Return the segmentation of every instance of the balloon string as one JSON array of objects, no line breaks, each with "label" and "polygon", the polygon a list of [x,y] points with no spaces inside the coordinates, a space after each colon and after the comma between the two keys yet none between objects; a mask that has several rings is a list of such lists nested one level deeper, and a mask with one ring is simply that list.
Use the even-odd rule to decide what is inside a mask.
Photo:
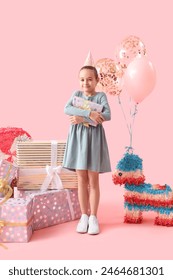
[{"label": "balloon string", "polygon": [[126,116],[123,108],[122,103],[120,99],[120,96],[118,96],[118,101],[120,105],[120,107],[122,111],[126,124],[127,128],[130,134],[130,129],[128,124]]},{"label": "balloon string", "polygon": [[130,113],[131,121],[129,125],[128,123],[125,112],[124,111],[123,106],[119,95],[118,97],[118,101],[120,105],[122,111],[126,124],[129,134],[130,138],[130,144],[129,148],[132,148],[133,134],[133,129],[134,125],[135,117],[137,113],[137,105],[139,104],[135,104],[134,111],[135,112],[132,112],[132,108],[131,99],[130,100]]},{"label": "balloon string", "polygon": [[120,105],[120,107],[122,111],[126,124],[130,137],[131,140],[131,131],[127,121],[127,119],[123,108],[122,103],[120,99],[120,97],[118,94],[118,101]]},{"label": "balloon string", "polygon": [[[132,137],[133,135],[132,134],[133,130],[132,127],[132,123],[131,120],[129,125],[130,133],[130,147],[132,147],[132,139],[133,141]],[[132,117],[132,107],[131,109],[132,105],[131,101],[132,101],[130,96],[129,100],[130,106],[130,117]]]},{"label": "balloon string", "polygon": [[129,126],[130,128],[130,146],[132,147],[133,130],[134,126],[135,117],[138,111],[137,110],[137,105],[139,104],[135,103],[134,110],[135,111],[132,111],[132,107],[133,105],[131,101],[132,101],[130,97],[130,119],[131,121]]}]

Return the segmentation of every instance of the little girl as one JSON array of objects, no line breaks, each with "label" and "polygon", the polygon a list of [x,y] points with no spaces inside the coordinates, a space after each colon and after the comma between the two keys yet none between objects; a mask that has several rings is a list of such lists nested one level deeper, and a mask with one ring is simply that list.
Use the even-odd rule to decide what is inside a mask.
[{"label": "little girl", "polygon": [[[68,136],[66,150],[65,152],[63,166],[66,168],[76,171],[78,179],[78,196],[82,214],[76,230],[79,233],[99,234],[99,224],[97,218],[97,213],[100,195],[99,184],[99,173],[109,172],[111,171],[109,155],[104,129],[102,123],[111,119],[110,108],[107,99],[106,94],[102,92],[96,92],[95,89],[99,80],[96,68],[92,66],[85,66],[80,69],[79,75],[81,91],[76,91],[66,105],[64,112],[69,115],[71,124]],[[73,106],[73,99],[74,95],[80,97],[86,100],[100,104],[103,106],[102,112],[100,113],[96,111],[87,110],[79,108]],[[92,119],[98,126],[87,125],[89,126],[83,125],[87,122],[91,122]],[[88,210],[90,207],[90,216],[88,216]]]}]

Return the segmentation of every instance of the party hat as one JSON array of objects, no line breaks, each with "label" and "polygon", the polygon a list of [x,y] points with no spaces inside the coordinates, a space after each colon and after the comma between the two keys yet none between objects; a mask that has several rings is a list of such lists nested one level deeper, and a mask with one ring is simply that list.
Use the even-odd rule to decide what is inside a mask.
[{"label": "party hat", "polygon": [[94,61],[91,53],[89,50],[89,52],[86,59],[84,63],[84,66],[94,66]]}]

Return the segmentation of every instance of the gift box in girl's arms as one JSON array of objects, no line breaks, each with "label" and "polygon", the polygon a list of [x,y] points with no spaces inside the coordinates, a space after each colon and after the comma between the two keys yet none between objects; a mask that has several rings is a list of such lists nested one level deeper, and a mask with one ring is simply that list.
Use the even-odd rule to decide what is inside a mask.
[{"label": "gift box in girl's arms", "polygon": [[[72,102],[74,107],[77,107],[85,110],[89,110],[93,111],[102,112],[103,107],[104,106],[95,102],[90,101],[77,96],[74,96],[73,98],[73,102]],[[98,125],[93,121],[91,119],[89,122],[87,121],[89,125],[96,126]]]}]

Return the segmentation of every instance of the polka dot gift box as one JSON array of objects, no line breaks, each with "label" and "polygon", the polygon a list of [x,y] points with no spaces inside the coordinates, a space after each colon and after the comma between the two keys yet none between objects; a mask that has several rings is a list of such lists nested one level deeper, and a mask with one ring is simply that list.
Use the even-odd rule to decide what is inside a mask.
[{"label": "polka dot gift box", "polygon": [[[0,205],[0,242],[5,243],[20,242],[20,243],[29,241],[32,235],[33,229],[32,225],[33,219],[33,212],[32,208],[33,204],[33,200],[29,197],[25,199],[21,198],[11,198],[7,200],[4,204]],[[0,197],[0,203],[2,199]]]},{"label": "polka dot gift box", "polygon": [[33,222],[33,230],[36,230],[55,225],[59,224],[73,220],[78,219],[81,215],[77,192],[77,189],[63,189],[61,190],[54,190],[40,191],[38,190],[34,192],[32,191],[18,191],[18,196],[26,198],[27,197],[33,198],[33,215],[34,213]]}]

